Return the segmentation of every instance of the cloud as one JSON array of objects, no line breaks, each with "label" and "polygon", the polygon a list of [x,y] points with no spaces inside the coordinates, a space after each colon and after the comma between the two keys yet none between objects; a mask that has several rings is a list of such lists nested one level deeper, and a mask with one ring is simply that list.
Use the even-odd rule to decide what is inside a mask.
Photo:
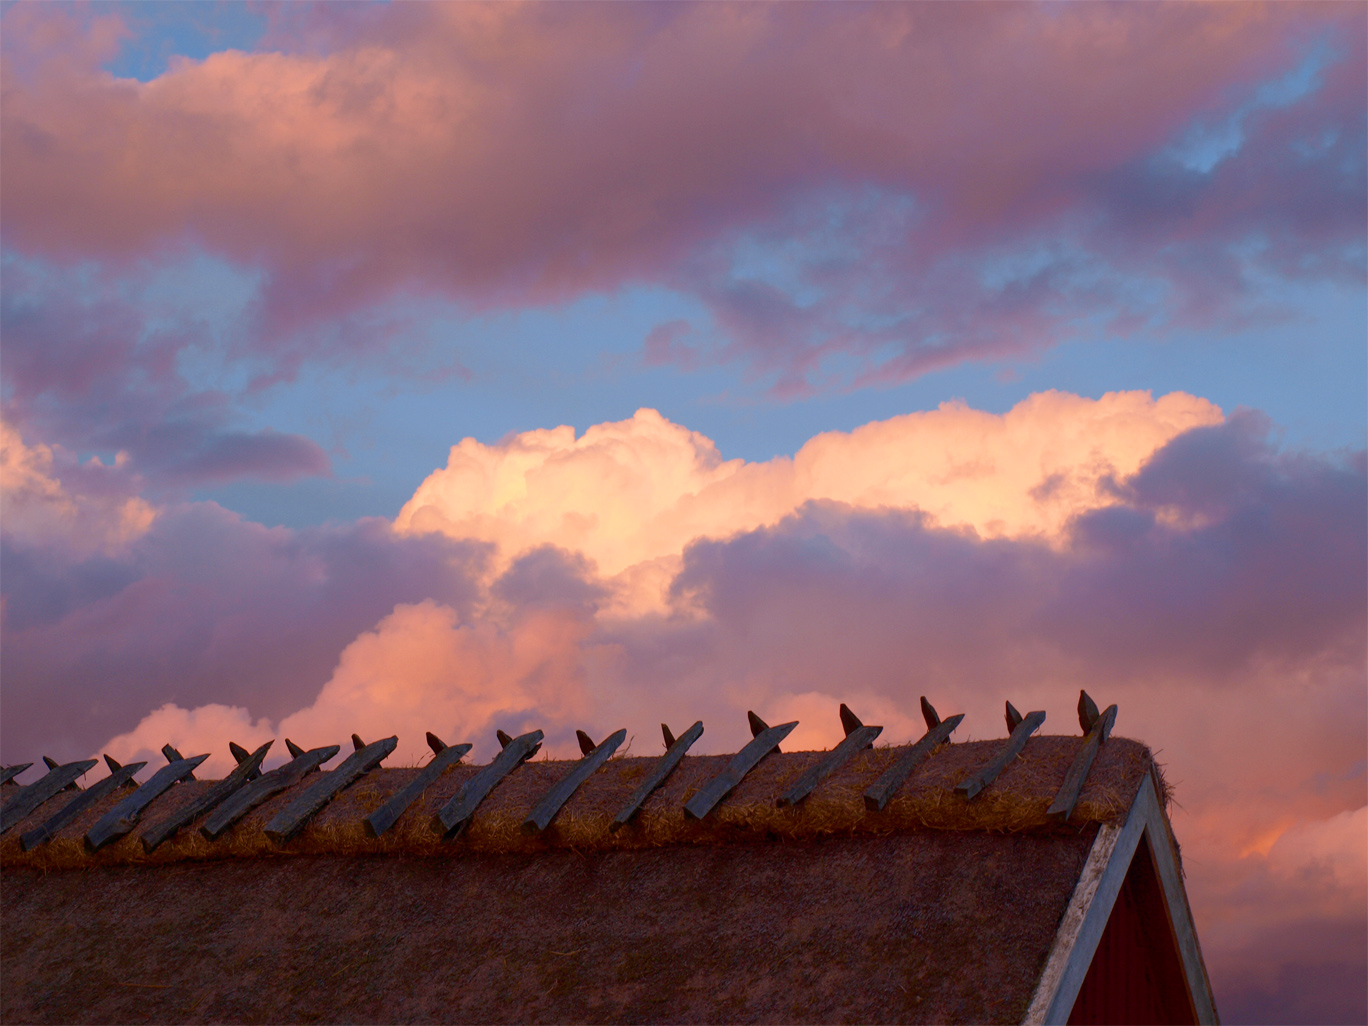
[{"label": "cloud", "polygon": [[[157,516],[153,506],[131,493],[126,475],[127,453],[120,453],[112,467],[93,459],[82,467],[64,453],[45,445],[26,446],[17,430],[0,419],[0,517],[9,540],[28,547],[60,549],[77,557],[119,553],[148,530]],[[59,476],[59,462],[68,477],[78,479],[77,491],[65,486]]]},{"label": "cloud", "polygon": [[240,294],[251,285],[200,268],[120,278],[89,267],[65,269],[43,262],[7,259],[0,322],[5,337],[4,412],[11,424],[76,451],[122,451],[137,466],[145,488],[175,489],[247,479],[279,482],[332,474],[329,456],[314,442],[297,434],[243,430],[231,394],[195,383],[190,372],[235,362],[232,331],[251,329],[250,303]]},{"label": "cloud", "polygon": [[758,463],[724,459],[710,440],[644,408],[629,420],[592,426],[577,438],[569,426],[518,434],[492,446],[467,438],[451,449],[448,466],[429,475],[395,520],[403,533],[439,532],[454,538],[479,538],[499,544],[508,557],[546,543],[584,554],[607,576],[681,554],[688,543],[774,524],[810,500],[832,500],[863,509],[916,507],[942,525],[968,528],[985,537],[1059,536],[1074,515],[1116,502],[1108,483],[1134,473],[1148,456],[1188,428],[1220,422],[1221,410],[1204,400],[1177,392],[1156,400],[1146,392],[1110,393],[1095,401],[1052,391],[1031,396],[1003,415],[986,414],[958,403],[812,438],[794,456]]},{"label": "cloud", "polygon": [[[470,308],[548,303],[643,282],[684,290],[710,305],[718,359],[737,360],[782,393],[826,386],[837,380],[905,377],[964,359],[1004,359],[1098,330],[1234,322],[1260,312],[1259,275],[1357,278],[1362,274],[1364,53],[1361,9],[1327,6],[873,7],[835,11],[779,6],[421,8],[279,19],[269,52],[226,51],[173,64],[151,83],[114,79],[96,64],[117,32],[58,10],[17,6],[5,11],[8,52],[29,51],[5,76],[2,218],[7,246],[53,260],[88,258],[118,266],[202,248],[231,263],[263,272],[257,352],[322,355],[336,339],[313,331],[396,296],[440,297]],[[698,361],[700,350],[654,339],[648,358]],[[1190,157],[1205,133],[1234,141],[1212,163]]]}]

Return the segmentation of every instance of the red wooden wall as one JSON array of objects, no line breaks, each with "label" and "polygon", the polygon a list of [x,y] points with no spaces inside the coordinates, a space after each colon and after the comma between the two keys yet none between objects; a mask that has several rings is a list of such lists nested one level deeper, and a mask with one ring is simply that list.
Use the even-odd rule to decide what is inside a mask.
[{"label": "red wooden wall", "polygon": [[1196,1024],[1196,1017],[1148,841],[1141,839],[1069,1019],[1070,1024]]}]

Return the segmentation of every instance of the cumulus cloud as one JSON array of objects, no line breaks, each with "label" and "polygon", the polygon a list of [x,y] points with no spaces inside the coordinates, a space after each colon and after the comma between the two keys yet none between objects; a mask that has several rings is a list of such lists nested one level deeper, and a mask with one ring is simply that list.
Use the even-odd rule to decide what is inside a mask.
[{"label": "cumulus cloud", "polygon": [[[1147,324],[1228,322],[1258,309],[1257,276],[1359,276],[1363,217],[1364,12],[1352,6],[927,6],[848,9],[700,4],[658,8],[407,6],[353,17],[318,14],[283,20],[267,52],[226,51],[173,64],[151,83],[115,79],[97,67],[118,35],[105,21],[76,24],[67,11],[21,5],[6,9],[7,60],[1,209],[7,245],[55,259],[86,257],[116,264],[196,246],[264,274],[258,350],[397,294],[446,297],[471,306],[549,302],[642,281],[684,290],[708,303],[721,341],[710,355],[743,361],[787,391],[824,385],[832,353],[846,354],[863,376],[903,377],[954,361],[1035,352],[1102,318],[1119,334]],[[1209,135],[1237,140],[1208,161],[1190,156]],[[654,345],[647,357],[696,360],[701,350]],[[1269,91],[1269,85],[1301,73],[1309,86]]]},{"label": "cumulus cloud", "polygon": [[1001,416],[955,404],[812,438],[795,455],[760,463],[724,459],[710,440],[643,408],[630,420],[592,426],[577,438],[571,426],[522,433],[490,446],[468,438],[452,448],[447,466],[426,478],[395,520],[398,531],[490,540],[510,556],[546,543],[583,553],[607,576],[680,555],[689,542],[774,524],[811,500],[831,500],[859,508],[918,508],[942,526],[970,528],[982,537],[1059,537],[1073,516],[1115,502],[1112,483],[1135,473],[1149,456],[1182,431],[1221,421],[1221,411],[1208,401],[1177,392],[1156,400],[1146,392],[1110,393],[1096,400],[1050,391],[1032,396]]},{"label": "cumulus cloud", "polygon": [[[124,551],[130,542],[146,533],[157,516],[154,507],[136,495],[129,494],[124,472],[128,462],[126,453],[120,453],[111,468],[94,458],[84,467],[77,466],[74,460],[44,444],[25,445],[19,431],[0,419],[0,520],[12,544],[58,550],[76,558]],[[77,491],[65,486],[59,476],[58,462],[65,462],[67,475],[79,479]]]}]

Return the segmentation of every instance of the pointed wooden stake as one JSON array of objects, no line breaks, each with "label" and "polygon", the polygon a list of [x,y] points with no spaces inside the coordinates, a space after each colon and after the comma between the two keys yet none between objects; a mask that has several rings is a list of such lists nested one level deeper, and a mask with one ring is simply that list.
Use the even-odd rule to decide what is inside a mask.
[{"label": "pointed wooden stake", "polygon": [[1085,690],[1080,690],[1080,695],[1078,703],[1078,715],[1080,724],[1085,736],[1092,731],[1099,717],[1098,707]]},{"label": "pointed wooden stake", "polygon": [[[172,763],[185,760],[178,750],[170,744],[165,744],[162,749],[162,753],[169,763]],[[194,774],[190,773],[189,775],[181,779],[195,780]]]},{"label": "pointed wooden stake", "polygon": [[842,725],[844,733],[847,736],[864,725],[862,722],[849,708],[845,703],[841,703],[839,707],[839,715]]},{"label": "pointed wooden stake", "polygon": [[502,748],[507,748],[513,739],[510,735],[500,729],[496,729],[496,737]]},{"label": "pointed wooden stake", "polygon": [[[749,724],[753,737],[757,737],[766,730],[770,729],[768,724],[755,713],[752,711],[748,710],[747,715]],[[777,753],[782,751],[777,745],[773,750]]]},{"label": "pointed wooden stake", "polygon": [[1114,724],[1117,713],[1117,706],[1113,704],[1097,717],[1055,798],[1047,812],[1047,818],[1059,822],[1067,822],[1076,804],[1089,771],[1101,745],[1106,741]]},{"label": "pointed wooden stake", "polygon": [[509,738],[502,750],[490,764],[476,773],[438,813],[431,822],[433,831],[449,839],[463,829],[480,804],[500,781],[533,755],[541,746],[543,731],[535,730],[515,738]]},{"label": "pointed wooden stake", "polygon": [[734,756],[724,771],[715,777],[686,804],[684,809],[685,817],[700,820],[709,814],[770,751],[778,751],[778,745],[797,725],[797,720],[788,723],[766,728]]},{"label": "pointed wooden stake", "polygon": [[353,745],[354,751],[359,751],[366,747],[365,743],[356,733],[352,733],[351,738]]},{"label": "pointed wooden stake", "polygon": [[[947,742],[950,735],[964,718],[964,714],[956,714],[941,722],[936,716],[936,725],[928,729],[927,733],[873,783],[864,793],[865,807],[870,811],[881,811],[913,771],[942,744]],[[923,697],[924,706],[930,706]]]},{"label": "pointed wooden stake", "polygon": [[668,744],[667,752],[657,763],[645,780],[637,787],[628,803],[619,811],[610,825],[610,832],[615,832],[627,824],[637,813],[650,794],[660,786],[676,768],[688,750],[704,730],[702,721],[696,721],[692,726],[676,739],[663,723],[662,729]]},{"label": "pointed wooden stake", "polygon": [[[53,770],[59,768],[59,763],[45,755],[42,758],[49,770]],[[80,786],[73,780],[64,787],[63,790],[80,790]],[[107,763],[112,762],[106,754],[105,758]],[[115,763],[111,767],[111,771],[119,765]]]},{"label": "pointed wooden stake", "polygon": [[586,732],[577,729],[576,732],[577,739],[582,755],[587,755],[594,751],[597,746]]},{"label": "pointed wooden stake", "polygon": [[[957,784],[954,791],[971,800],[993,781],[1000,773],[1019,753],[1032,733],[1044,722],[1046,715],[1044,711],[1034,711],[1019,719],[1004,747],[992,760]],[[1008,703],[1009,712],[1015,712],[1014,708]]]},{"label": "pointed wooden stake", "polygon": [[925,696],[920,696],[920,703],[921,711],[927,726],[928,731],[933,730],[941,724],[941,720],[934,708]]},{"label": "pointed wooden stake", "polygon": [[86,810],[114,791],[130,782],[135,774],[145,766],[146,762],[137,762],[122,767],[77,795],[40,826],[21,836],[21,850],[28,851],[50,840],[65,826]]},{"label": "pointed wooden stake", "polygon": [[379,765],[397,746],[397,735],[357,748],[336,770],[321,776],[277,813],[265,827],[264,832],[276,845],[283,845],[299,833],[307,823],[339,793]]},{"label": "pointed wooden stake", "polygon": [[90,759],[64,765],[51,767],[45,776],[31,784],[21,788],[0,810],[0,834],[6,832],[48,800],[64,789],[79,776],[84,774],[97,765],[98,760]]},{"label": "pointed wooden stake", "polygon": [[233,793],[200,827],[200,834],[213,842],[252,810],[272,797],[297,783],[306,775],[317,770],[321,764],[336,756],[340,749],[339,744],[302,752],[289,762],[261,776]]},{"label": "pointed wooden stake", "polygon": [[1008,700],[1005,704],[1005,719],[1009,733],[1013,732],[1022,721],[1023,717],[1015,707]]},{"label": "pointed wooden stake", "polygon": [[[140,835],[140,841],[145,852],[150,854],[162,843],[203,815],[210,812],[231,795],[259,776],[259,768],[274,741],[268,741],[241,760],[233,772],[187,804],[151,826]],[[234,747],[230,741],[230,751]]]},{"label": "pointed wooden stake", "polygon": [[665,747],[668,750],[674,746],[676,739],[668,727],[665,723],[661,723],[661,726]]},{"label": "pointed wooden stake", "polygon": [[432,732],[428,731],[426,734],[426,740],[428,745],[435,755],[440,755],[448,746]]},{"label": "pointed wooden stake", "polygon": [[[543,797],[522,825],[523,833],[536,834],[546,829],[579,786],[613,754],[626,738],[627,733],[625,727],[612,734],[599,745],[591,747],[560,781]],[[582,747],[587,735],[579,731]]]},{"label": "pointed wooden stake", "polygon": [[818,763],[808,768],[785,794],[775,801],[778,807],[795,805],[802,801],[819,783],[862,749],[870,747],[883,728],[879,726],[865,726],[843,702],[838,710],[846,735],[843,741]]},{"label": "pointed wooden stake", "polygon": [[[230,752],[239,765],[251,758],[251,754],[244,748],[231,741],[230,740],[229,745]],[[257,768],[253,770],[248,780],[253,779],[260,775],[259,762]],[[267,742],[268,747],[273,742]]]},{"label": "pointed wooden stake", "polygon": [[365,828],[368,836],[377,837],[383,835],[422,794],[426,789],[451,767],[457,764],[473,745],[467,743],[448,747],[429,732],[427,736],[435,754],[433,758],[410,783],[393,796],[379,809],[365,819]]},{"label": "pointed wooden stake", "polygon": [[14,778],[32,765],[32,763],[23,763],[5,767],[0,770],[0,785],[18,786]]},{"label": "pointed wooden stake", "polygon": [[131,832],[145,807],[177,782],[193,777],[193,769],[209,757],[205,754],[186,759],[181,759],[170,763],[157,772],[129,796],[109,810],[85,835],[85,848],[92,853]]},{"label": "pointed wooden stake", "polygon": [[285,738],[286,745],[292,759],[296,759],[305,754],[306,750],[297,745],[290,738]]}]

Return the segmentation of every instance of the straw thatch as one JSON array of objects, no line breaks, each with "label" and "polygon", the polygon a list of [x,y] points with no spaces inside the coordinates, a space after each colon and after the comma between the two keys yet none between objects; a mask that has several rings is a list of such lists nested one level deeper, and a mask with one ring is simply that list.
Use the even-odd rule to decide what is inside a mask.
[{"label": "straw thatch", "polygon": [[[801,840],[848,834],[881,835],[912,830],[1008,831],[1049,829],[1045,813],[1083,741],[1078,737],[1036,736],[988,789],[971,801],[954,793],[954,785],[997,752],[1004,740],[943,745],[911,777],[882,812],[866,811],[861,793],[907,749],[887,746],[860,753],[795,808],[777,808],[775,801],[823,752],[771,754],[704,822],[687,821],[681,812],[684,803],[727,764],[729,755],[687,757],[628,828],[612,834],[608,825],[655,761],[648,757],[615,758],[581,787],[546,832],[533,838],[523,833],[520,825],[544,793],[569,770],[570,762],[532,761],[511,774],[481,805],[469,828],[455,841],[444,841],[430,830],[431,817],[477,769],[457,765],[433,784],[384,837],[368,838],[361,820],[414,777],[416,769],[378,769],[340,795],[282,850],[264,835],[264,826],[310,779],[262,805],[215,843],[189,828],[148,856],[137,840],[139,830],[92,856],[81,843],[85,832],[119,797],[113,795],[81,815],[54,840],[28,853],[20,851],[19,836],[56,812],[70,796],[57,796],[0,839],[0,867],[56,870],[125,863],[140,864],[289,853],[453,856],[465,853],[535,852],[550,849],[634,849],[680,844],[713,844],[769,838]],[[1111,821],[1128,809],[1142,775],[1154,764],[1147,748],[1137,742],[1114,737],[1101,748],[1070,821],[1073,825]],[[146,811],[143,822],[151,824],[213,783],[196,781],[180,784]]]}]

